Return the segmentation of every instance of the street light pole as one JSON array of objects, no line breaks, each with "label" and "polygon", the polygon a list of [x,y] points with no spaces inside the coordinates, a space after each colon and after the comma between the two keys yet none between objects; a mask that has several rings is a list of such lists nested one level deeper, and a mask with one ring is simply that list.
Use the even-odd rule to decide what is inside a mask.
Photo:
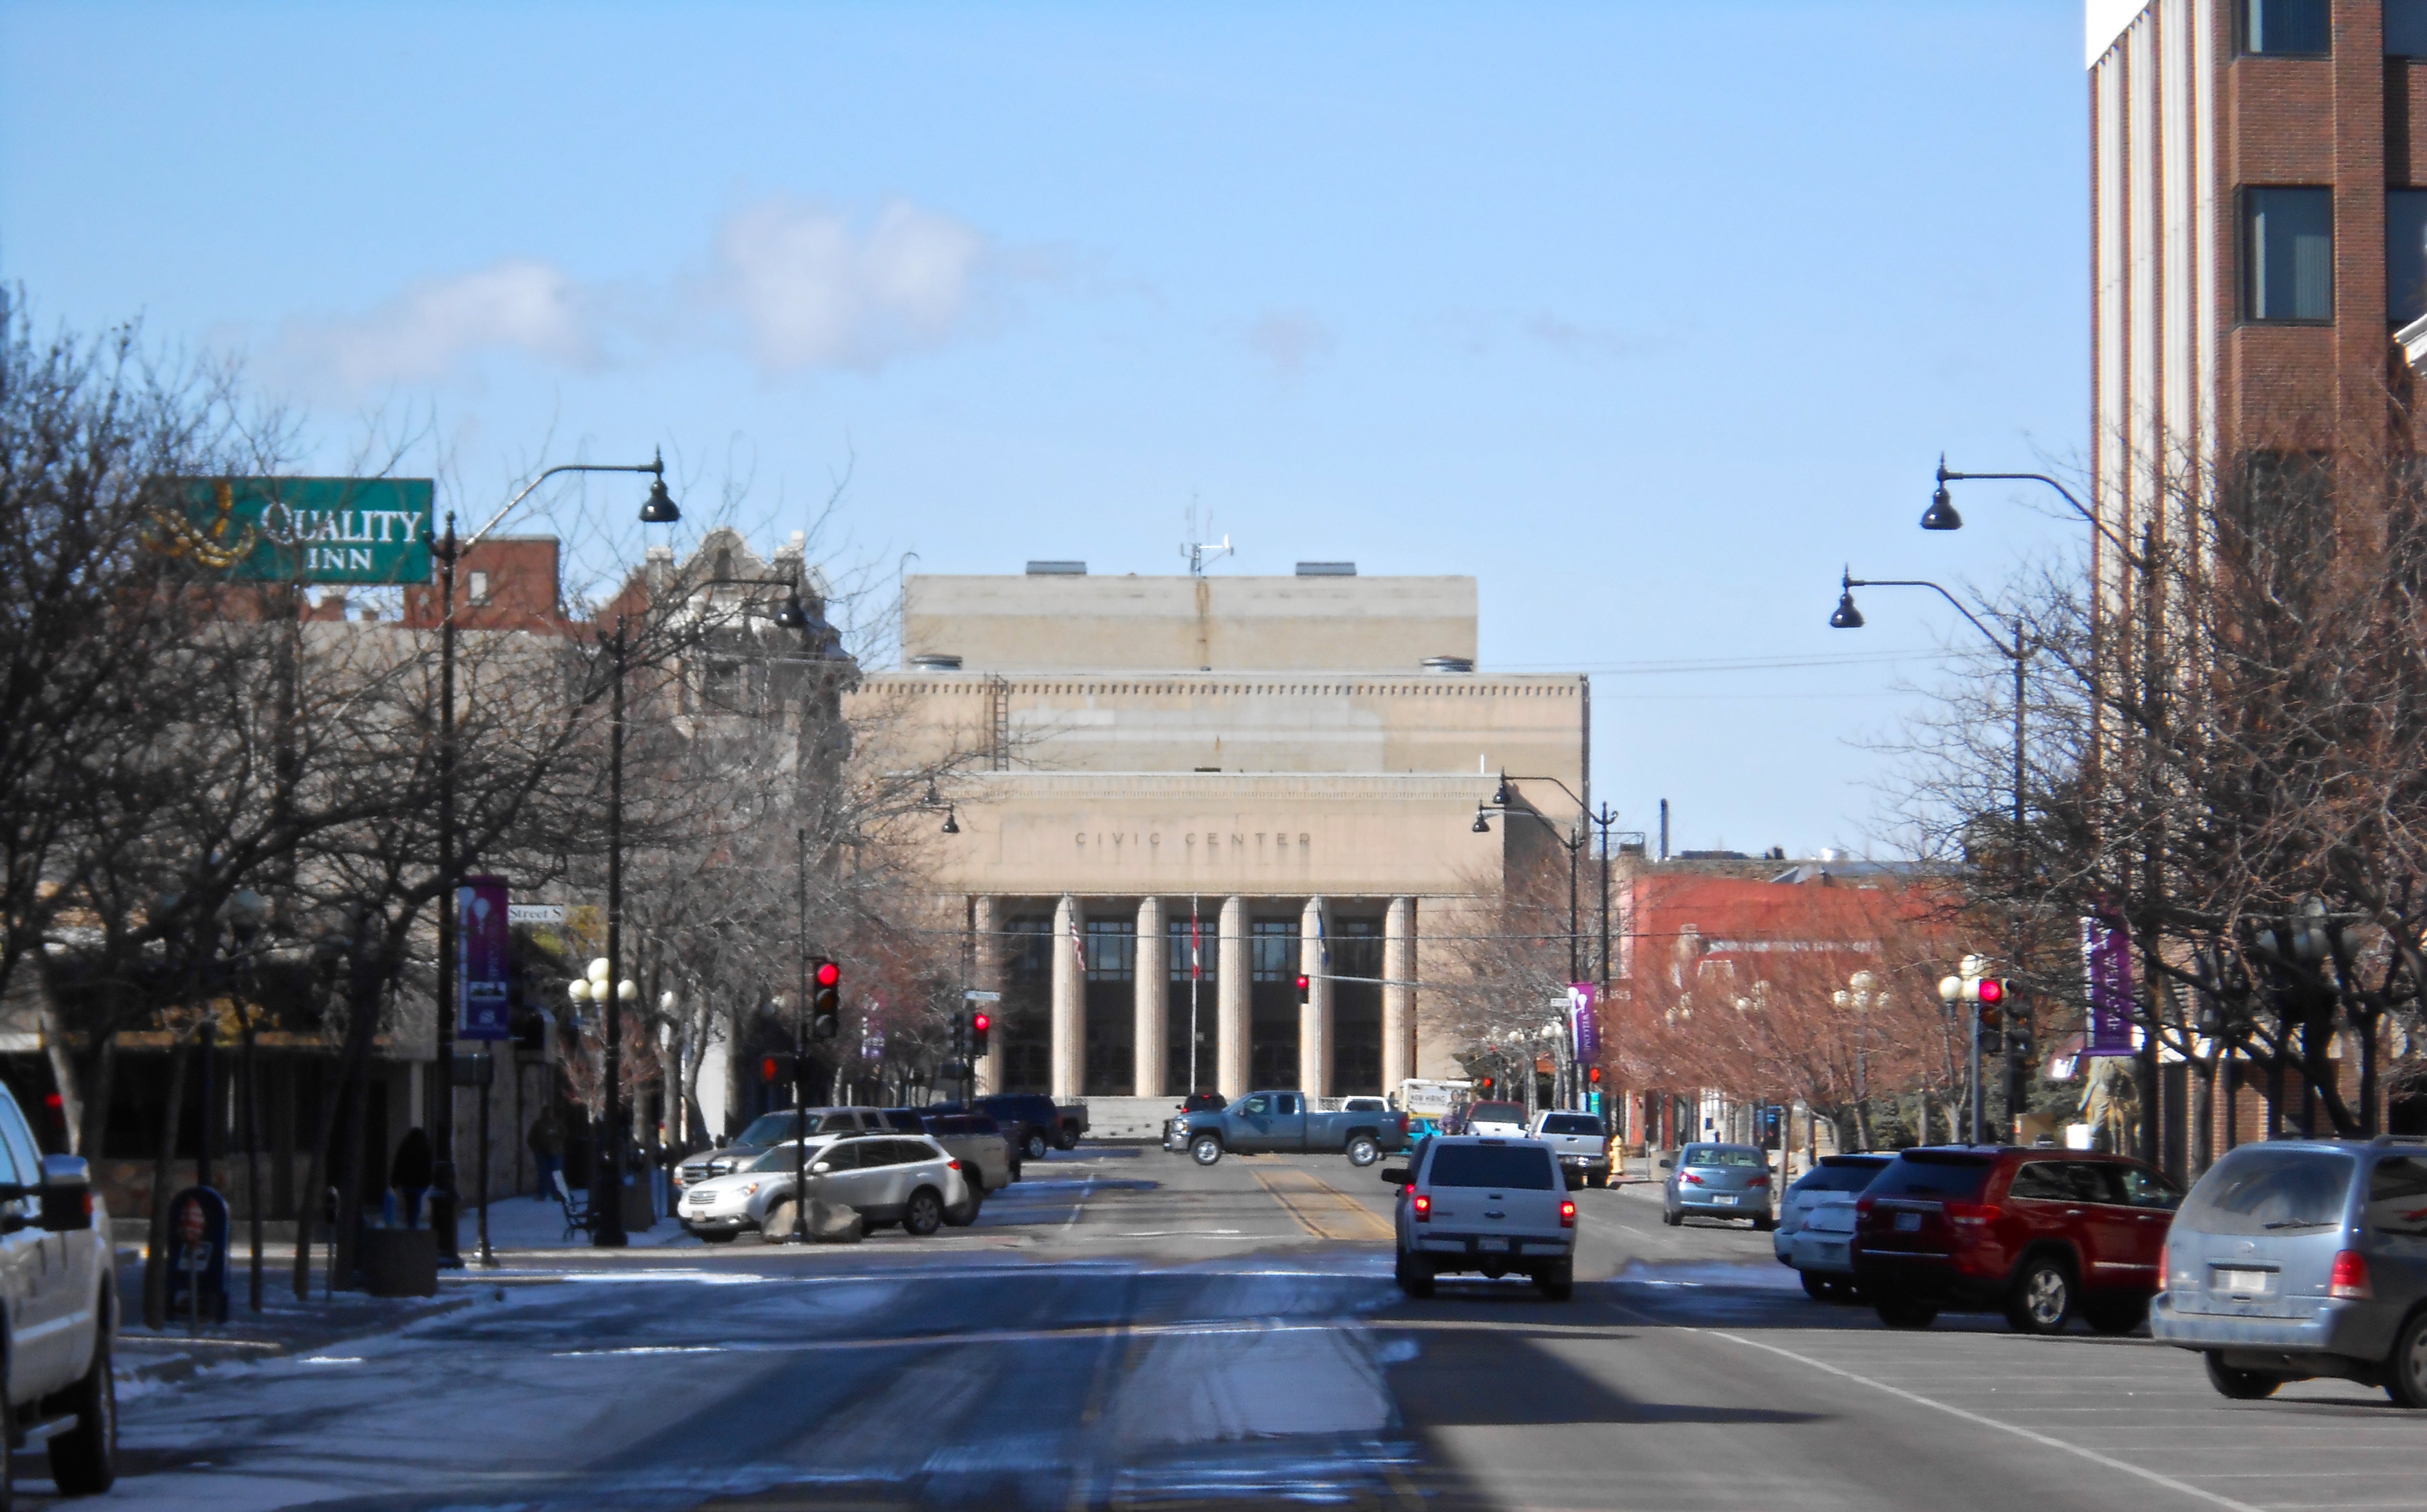
[{"label": "street light pole", "polygon": [[628,646],[626,617],[619,614],[610,651],[612,660],[609,824],[607,972],[605,999],[602,1089],[604,1126],[594,1163],[593,1238],[594,1247],[625,1247],[629,1243],[623,1217],[620,1106],[620,1009],[624,984],[620,965],[622,917],[622,800]]},{"label": "street light pole", "polygon": [[[664,487],[661,452],[648,464],[560,464],[542,471],[476,533],[459,542],[453,511],[448,512],[444,539],[424,535],[440,570],[441,692],[437,830],[439,900],[434,1078],[425,1121],[432,1137],[433,1162],[431,1215],[441,1268],[462,1268],[457,1219],[459,1202],[453,1148],[453,1059],[457,1015],[455,942],[460,871],[455,835],[456,708],[456,571],[461,555],[481,541],[550,478],[565,473],[617,472],[651,474],[655,481],[640,514],[643,524],[670,524],[679,519],[679,512]],[[617,1243],[622,1243],[619,1208]]]}]

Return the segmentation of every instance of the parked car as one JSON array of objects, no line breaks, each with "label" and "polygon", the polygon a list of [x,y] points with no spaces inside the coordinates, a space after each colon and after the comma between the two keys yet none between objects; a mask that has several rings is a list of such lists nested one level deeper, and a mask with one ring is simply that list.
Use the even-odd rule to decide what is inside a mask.
[{"label": "parked car", "polygon": [[1217,1112],[1227,1106],[1228,1099],[1218,1092],[1200,1091],[1191,1094],[1176,1107],[1174,1116],[1166,1121],[1163,1130],[1163,1146],[1168,1151],[1177,1152],[1188,1146],[1181,1116],[1192,1113]]},{"label": "parked car", "polygon": [[974,1221],[980,1204],[986,1194],[1002,1189],[1018,1179],[1018,1166],[1009,1143],[995,1121],[983,1114],[954,1114],[928,1116],[924,1121],[924,1131],[961,1163],[963,1175],[970,1190],[970,1199],[966,1208],[947,1211],[946,1222],[959,1227]]},{"label": "parked car", "polygon": [[1319,1112],[1311,1110],[1308,1099],[1297,1092],[1255,1092],[1221,1109],[1180,1115],[1189,1153],[1198,1165],[1213,1166],[1227,1153],[1248,1154],[1344,1152],[1353,1165],[1369,1166],[1384,1155],[1406,1147],[1406,1115],[1386,1112]]},{"label": "parked car", "polygon": [[1670,1172],[1664,1180],[1662,1222],[1670,1227],[1680,1226],[1686,1216],[1750,1219],[1756,1230],[1767,1231],[1775,1226],[1771,1211],[1771,1182],[1766,1151],[1754,1145],[1694,1144],[1684,1146],[1676,1158],[1659,1162]]},{"label": "parked car", "polygon": [[1048,1147],[1070,1151],[1088,1129],[1087,1110],[1083,1104],[1057,1105],[1042,1094],[1002,1094],[978,1097],[966,1110],[992,1116],[1025,1160],[1044,1161]]},{"label": "parked car", "polygon": [[1580,1185],[1605,1185],[1611,1173],[1607,1129],[1597,1114],[1570,1111],[1546,1111],[1537,1114],[1528,1136],[1549,1145],[1558,1158],[1571,1188]]},{"label": "parked car", "polygon": [[2149,1320],[2157,1340],[2203,1353],[2209,1380],[2225,1397],[2263,1399],[2288,1381],[2325,1376],[2379,1386],[2400,1406],[2427,1409],[2427,1151],[2416,1141],[2382,1137],[2374,1141],[2277,1141],[2231,1150],[2199,1179],[2175,1216],[2164,1248],[2163,1284]]},{"label": "parked car", "polygon": [[1925,1327],[1942,1310],[2001,1310],[2017,1332],[2056,1333],[2077,1311],[2099,1332],[2125,1334],[2140,1325],[2158,1288],[2161,1251],[2181,1194],[2158,1170],[2122,1156],[2034,1148],[1947,1148],[1907,1149],[1858,1197],[1853,1256],[1857,1283],[1888,1326]]},{"label": "parked car", "polygon": [[886,1128],[883,1113],[871,1107],[782,1109],[759,1115],[725,1145],[685,1158],[676,1168],[673,1179],[677,1189],[686,1189],[698,1181],[741,1170],[764,1151],[800,1138]]},{"label": "parked car", "polygon": [[[960,1163],[929,1136],[852,1134],[810,1139],[798,1158],[806,1164],[809,1195],[855,1210],[868,1230],[899,1224],[907,1233],[925,1237],[944,1225],[952,1210],[969,1207],[972,1199]],[[779,1243],[792,1228],[794,1146],[788,1145],[759,1153],[745,1170],[708,1179],[685,1193],[679,1211],[685,1229],[717,1243],[754,1229],[770,1243]]]},{"label": "parked car", "polygon": [[1425,1142],[1416,1167],[1386,1166],[1381,1179],[1400,1188],[1395,1216],[1397,1284],[1412,1298],[1431,1296],[1438,1275],[1465,1272],[1497,1279],[1511,1274],[1526,1275],[1555,1302],[1572,1297],[1576,1204],[1569,1196],[1555,1155],[1540,1142],[1494,1137],[1438,1136]]},{"label": "parked car", "polygon": [[1777,1259],[1798,1271],[1806,1293],[1816,1299],[1849,1299],[1857,1293],[1850,1247],[1855,1223],[1857,1198],[1896,1158],[1885,1153],[1852,1153],[1823,1156],[1810,1171],[1787,1187],[1781,1201],[1772,1244]]},{"label": "parked car", "polygon": [[1459,1132],[1470,1135],[1509,1138],[1521,1138],[1526,1136],[1527,1119],[1523,1104],[1507,1101],[1481,1101],[1468,1104],[1458,1116]]},{"label": "parked car", "polygon": [[[118,1431],[111,1360],[119,1320],[107,1216],[91,1186],[88,1161],[70,1155],[43,1156],[12,1094],[0,1086],[0,1304],[6,1390],[17,1449],[46,1439],[50,1476],[63,1496],[95,1495],[109,1489],[114,1482]],[[0,1504],[15,1453],[0,1449]]]}]

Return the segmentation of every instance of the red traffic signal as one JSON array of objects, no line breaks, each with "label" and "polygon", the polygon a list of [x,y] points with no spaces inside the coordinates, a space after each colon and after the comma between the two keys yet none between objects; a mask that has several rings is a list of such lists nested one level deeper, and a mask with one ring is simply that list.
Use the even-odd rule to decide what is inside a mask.
[{"label": "red traffic signal", "polygon": [[815,968],[814,977],[817,985],[821,987],[835,987],[839,982],[839,969],[838,965],[830,960],[819,962]]},{"label": "red traffic signal", "polygon": [[1599,1084],[1603,1079],[1603,1071],[1600,1066],[1596,1065],[1588,1068],[1588,1083]]},{"label": "red traffic signal", "polygon": [[773,1083],[777,1080],[778,1066],[776,1059],[771,1056],[762,1059],[760,1069],[762,1082]]},{"label": "red traffic signal", "polygon": [[1996,1004],[2002,1002],[2007,995],[2006,984],[2000,979],[1982,979],[1978,983],[1977,993],[1979,1001],[1984,1004]]},{"label": "red traffic signal", "polygon": [[986,1014],[980,1012],[972,1015],[971,1027],[974,1032],[981,1035],[985,1034],[991,1027],[991,1019]]}]

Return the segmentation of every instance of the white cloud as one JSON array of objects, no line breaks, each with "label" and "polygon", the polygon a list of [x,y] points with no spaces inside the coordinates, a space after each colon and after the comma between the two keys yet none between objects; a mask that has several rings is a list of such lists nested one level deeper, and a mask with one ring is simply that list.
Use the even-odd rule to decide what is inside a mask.
[{"label": "white cloud", "polygon": [[1269,364],[1276,376],[1286,382],[1295,382],[1314,360],[1330,355],[1336,346],[1336,337],[1329,327],[1309,312],[1300,310],[1268,311],[1246,329],[1246,338],[1250,350]]},{"label": "white cloud", "polygon": [[599,359],[591,301],[565,272],[548,264],[516,258],[463,275],[423,281],[367,314],[355,317],[289,323],[280,342],[288,360],[359,389],[397,381],[431,381],[448,377],[470,357],[489,350],[516,350],[567,366],[592,366]]},{"label": "white cloud", "polygon": [[779,198],[750,206],[728,219],[718,240],[721,270],[718,292],[737,312],[762,364],[777,371],[812,366],[874,367],[904,352],[938,344],[952,335],[967,311],[988,248],[979,233],[959,220],[901,202],[888,203],[861,234],[837,210]]},{"label": "white cloud", "polygon": [[615,355],[641,355],[702,339],[734,341],[770,373],[820,368],[874,369],[904,354],[942,346],[968,325],[983,276],[999,261],[979,231],[951,217],[896,200],[862,222],[826,206],[779,196],[745,206],[725,219],[716,236],[707,276],[639,285],[590,285],[546,261],[511,258],[474,271],[425,280],[361,316],[288,321],[280,333],[278,355],[285,366],[355,392],[397,382],[436,382],[459,375],[482,354],[511,351],[560,366],[595,369]]}]

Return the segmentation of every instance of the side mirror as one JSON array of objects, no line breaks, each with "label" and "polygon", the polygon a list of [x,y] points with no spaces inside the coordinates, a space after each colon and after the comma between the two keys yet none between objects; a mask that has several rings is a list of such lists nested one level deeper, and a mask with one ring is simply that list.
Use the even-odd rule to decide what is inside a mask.
[{"label": "side mirror", "polygon": [[1665,1171],[1673,1168],[1674,1162],[1671,1159],[1662,1158],[1658,1162],[1658,1168]]},{"label": "side mirror", "polygon": [[53,1155],[42,1158],[40,1223],[43,1230],[57,1232],[86,1231],[94,1227],[93,1199],[89,1162],[81,1156]]},{"label": "side mirror", "polygon": [[1379,1173],[1380,1179],[1386,1184],[1401,1187],[1410,1184],[1409,1168],[1402,1166],[1384,1166]]},{"label": "side mirror", "polygon": [[810,1166],[810,1174],[821,1175],[829,1173],[832,1167],[830,1162],[822,1162]]}]

